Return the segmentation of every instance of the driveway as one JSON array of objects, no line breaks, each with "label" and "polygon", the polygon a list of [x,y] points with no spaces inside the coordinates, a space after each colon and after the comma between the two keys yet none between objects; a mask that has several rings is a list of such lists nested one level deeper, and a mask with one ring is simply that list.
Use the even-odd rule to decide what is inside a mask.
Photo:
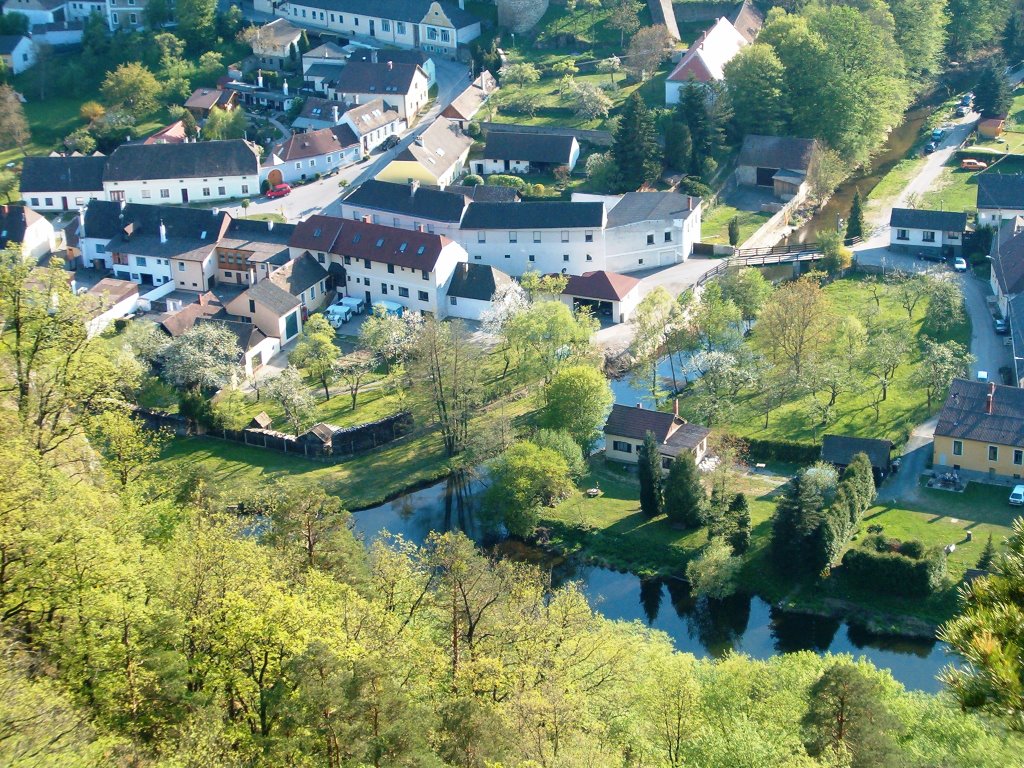
[{"label": "driveway", "polygon": [[900,470],[897,474],[891,475],[885,480],[879,489],[876,500],[880,503],[913,502],[919,498],[919,479],[926,469],[927,462],[931,452],[934,432],[937,422],[937,416],[914,428],[905,447]]},{"label": "driveway", "polygon": [[993,317],[988,307],[987,298],[992,295],[991,286],[986,282],[968,272],[961,276],[961,280],[967,311],[972,323],[970,350],[975,359],[971,369],[971,379],[975,378],[979,370],[987,371],[990,380],[1001,383],[1000,368],[1013,366],[1012,352],[1006,341],[1011,337],[998,335],[993,330]]}]

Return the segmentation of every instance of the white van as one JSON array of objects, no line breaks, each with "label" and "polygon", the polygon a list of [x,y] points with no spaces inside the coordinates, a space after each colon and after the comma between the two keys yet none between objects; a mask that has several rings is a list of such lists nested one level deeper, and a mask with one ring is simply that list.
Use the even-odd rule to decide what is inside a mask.
[{"label": "white van", "polygon": [[335,303],[328,307],[324,312],[325,316],[334,328],[337,329],[342,324],[350,320],[353,314],[352,308],[343,304]]},{"label": "white van", "polygon": [[366,309],[366,304],[363,298],[349,297],[341,297],[336,300],[336,305],[343,305],[348,307],[356,314],[362,314]]},{"label": "white van", "polygon": [[1024,506],[1024,485],[1016,485],[1013,489],[1008,500],[1009,504],[1015,506]]}]

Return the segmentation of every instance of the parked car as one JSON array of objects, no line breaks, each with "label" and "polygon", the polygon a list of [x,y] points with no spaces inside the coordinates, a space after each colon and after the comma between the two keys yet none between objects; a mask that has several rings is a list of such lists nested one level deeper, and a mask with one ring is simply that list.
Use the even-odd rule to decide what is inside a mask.
[{"label": "parked car", "polygon": [[965,117],[968,114],[969,108],[965,106],[961,105],[956,108],[955,113],[956,117],[961,118]]},{"label": "parked car", "polygon": [[356,297],[341,297],[336,302],[336,304],[341,304],[348,307],[356,314],[362,314],[366,308],[366,304],[364,299]]},{"label": "parked car", "polygon": [[929,155],[935,152],[938,146],[934,142],[930,142],[924,146],[924,155]]},{"label": "parked car", "polygon": [[954,258],[953,270],[957,272],[967,272],[967,263],[965,259],[961,257]]},{"label": "parked car", "polygon": [[996,318],[993,321],[993,325],[995,333],[1001,335],[1005,335],[1009,333],[1009,325],[1006,319]]},{"label": "parked car", "polygon": [[1019,506],[1024,506],[1024,485],[1016,485],[1012,490],[1008,500],[1010,505]]},{"label": "parked car", "polygon": [[267,198],[280,198],[288,195],[292,190],[289,184],[285,183],[274,185],[267,193]]},{"label": "parked car", "polygon": [[960,101],[960,105],[965,107],[969,107],[972,105],[974,94],[969,92],[962,97]]},{"label": "parked car", "polygon": [[324,313],[328,320],[334,328],[338,328],[342,324],[350,320],[353,315],[352,307],[339,303],[335,303],[328,307]]},{"label": "parked car", "polygon": [[381,147],[384,150],[388,150],[393,148],[400,143],[401,139],[397,134],[393,134],[389,136],[382,142]]},{"label": "parked car", "polygon": [[988,166],[988,164],[982,161],[972,158],[967,158],[961,161],[961,169],[975,171],[985,170]]},{"label": "parked car", "polygon": [[939,128],[934,128],[931,133],[931,138],[933,142],[937,142],[941,140],[945,133],[943,129]]}]

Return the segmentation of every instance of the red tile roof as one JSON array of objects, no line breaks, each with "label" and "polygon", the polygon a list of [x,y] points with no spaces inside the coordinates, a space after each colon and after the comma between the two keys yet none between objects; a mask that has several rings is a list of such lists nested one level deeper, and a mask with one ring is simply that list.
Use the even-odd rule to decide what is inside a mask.
[{"label": "red tile roof", "polygon": [[395,228],[359,221],[342,219],[335,217],[316,215],[298,225],[289,245],[295,248],[330,252],[337,255],[396,265],[402,267],[432,271],[442,250],[454,241],[444,236]]},{"label": "red tile roof", "polygon": [[609,301],[617,301],[622,299],[640,283],[639,279],[617,273],[601,270],[587,272],[578,276],[570,276],[563,294],[571,296]]}]

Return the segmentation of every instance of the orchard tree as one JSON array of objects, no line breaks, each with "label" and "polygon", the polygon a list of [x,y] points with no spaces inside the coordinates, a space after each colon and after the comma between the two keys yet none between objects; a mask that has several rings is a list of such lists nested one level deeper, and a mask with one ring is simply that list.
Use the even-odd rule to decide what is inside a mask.
[{"label": "orchard tree", "polygon": [[587,464],[578,444],[569,432],[562,430],[540,429],[530,438],[530,442],[539,447],[552,450],[564,459],[568,468],[570,478],[576,481],[583,477],[587,471]]},{"label": "orchard tree", "polygon": [[938,278],[931,281],[925,317],[925,326],[939,333],[943,333],[965,321],[965,309],[963,292],[959,282],[951,279]]},{"label": "orchard tree", "polygon": [[203,322],[196,325],[170,342],[162,351],[162,376],[172,385],[189,390],[215,390],[227,385],[240,369],[241,350],[238,345],[237,337],[226,325],[216,322]]},{"label": "orchard tree", "polygon": [[145,118],[157,109],[158,105],[157,95],[161,92],[161,86],[151,71],[137,61],[119,65],[115,70],[108,72],[101,87],[102,94],[108,106],[122,110],[137,120]]},{"label": "orchard tree", "polygon": [[315,413],[315,402],[304,382],[298,369],[290,365],[276,375],[269,378],[263,386],[263,392],[266,397],[280,406],[294,436],[298,437],[312,423]]},{"label": "orchard tree", "polygon": [[351,399],[351,409],[355,412],[357,405],[357,399],[359,392],[372,375],[374,368],[372,355],[355,353],[338,360],[335,366],[335,373],[347,390]]},{"label": "orchard tree", "polygon": [[760,270],[752,267],[742,267],[737,269],[731,269],[718,280],[721,287],[723,299],[730,301],[739,309],[741,318],[748,330],[751,326],[752,322],[756,319],[762,307],[772,294],[773,290],[771,283],[766,280]]},{"label": "orchard tree", "polygon": [[655,25],[641,28],[631,38],[623,59],[623,65],[633,76],[638,81],[645,81],[653,75],[661,64],[669,55],[671,49],[672,41],[664,25]]},{"label": "orchard tree", "polygon": [[644,297],[637,306],[630,321],[633,333],[629,348],[633,375],[636,379],[649,381],[652,398],[658,398],[658,365],[665,352],[666,338],[680,321],[681,317],[680,307],[663,286],[658,286]]},{"label": "orchard tree", "polygon": [[761,310],[755,332],[755,340],[774,363],[787,363],[798,378],[808,360],[819,352],[828,341],[830,328],[830,305],[817,280],[810,275],[787,283],[777,289]]},{"label": "orchard tree", "polygon": [[7,84],[2,84],[0,88],[0,149],[18,148],[23,150],[30,139],[30,129],[21,102],[13,88]]},{"label": "orchard tree", "polygon": [[574,100],[574,111],[577,116],[592,119],[607,117],[612,107],[613,103],[600,87],[588,82],[574,82],[568,91]]},{"label": "orchard tree", "polygon": [[596,65],[597,72],[609,75],[610,85],[614,88],[618,87],[614,76],[621,70],[621,61],[618,56],[613,55],[608,58],[600,60]]},{"label": "orchard tree", "polygon": [[90,421],[88,431],[91,444],[101,453],[108,468],[122,488],[146,475],[150,465],[158,458],[163,448],[174,435],[167,429],[150,429],[140,420],[132,417],[122,410],[108,410],[97,415]]},{"label": "orchard tree", "polygon": [[615,0],[611,13],[608,18],[607,25],[612,28],[620,31],[620,48],[625,47],[625,36],[635,34],[640,28],[641,24],[639,15],[644,6],[635,0]]},{"label": "orchard tree", "polygon": [[954,378],[966,376],[974,359],[963,345],[955,341],[939,342],[925,337],[923,341],[924,348],[921,361],[913,373],[911,379],[912,386],[926,391],[927,407],[930,413],[933,401],[941,399]]},{"label": "orchard tree", "polygon": [[576,441],[583,454],[590,454],[613,400],[611,388],[608,381],[600,370],[588,365],[575,365],[560,370],[544,389],[545,403],[539,417],[540,426],[553,430],[564,430]]},{"label": "orchard tree", "polygon": [[526,62],[517,62],[507,64],[499,70],[499,77],[503,85],[510,86],[516,86],[519,88],[538,82],[540,78],[540,72],[532,63]]},{"label": "orchard tree", "polygon": [[663,507],[663,479],[661,467],[661,457],[656,439],[652,432],[648,431],[642,444],[638,450],[638,474],[640,489],[640,507],[643,514],[650,518],[661,514]]},{"label": "orchard tree", "polygon": [[324,391],[325,401],[330,399],[329,385],[335,373],[335,364],[339,355],[339,351],[334,341],[335,331],[323,314],[311,316],[304,325],[302,333],[294,349],[289,356],[289,362],[308,371],[309,375],[319,380]]}]

